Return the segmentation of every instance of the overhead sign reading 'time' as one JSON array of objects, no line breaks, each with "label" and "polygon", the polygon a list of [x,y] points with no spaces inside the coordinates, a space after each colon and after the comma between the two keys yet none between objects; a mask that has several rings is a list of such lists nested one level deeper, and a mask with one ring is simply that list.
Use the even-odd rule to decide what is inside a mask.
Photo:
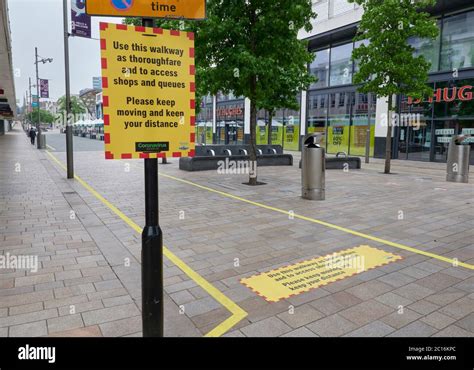
[{"label": "overhead sign reading 'time'", "polygon": [[88,15],[103,16],[136,17],[161,18],[195,19],[196,20],[205,19],[206,15],[206,0],[107,0],[86,0],[86,11]]}]

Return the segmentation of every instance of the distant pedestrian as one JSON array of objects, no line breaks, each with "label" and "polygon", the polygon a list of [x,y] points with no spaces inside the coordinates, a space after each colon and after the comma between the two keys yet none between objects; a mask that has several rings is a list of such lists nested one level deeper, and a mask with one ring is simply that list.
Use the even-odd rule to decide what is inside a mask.
[{"label": "distant pedestrian", "polygon": [[29,136],[31,141],[31,144],[34,145],[35,143],[36,134],[36,130],[32,127],[29,132]]}]

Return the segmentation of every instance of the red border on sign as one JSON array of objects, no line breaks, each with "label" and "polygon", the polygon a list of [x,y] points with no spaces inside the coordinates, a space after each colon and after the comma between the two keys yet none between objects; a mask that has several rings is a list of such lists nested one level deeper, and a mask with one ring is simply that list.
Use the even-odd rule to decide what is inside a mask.
[{"label": "red border on sign", "polygon": [[[187,155],[191,157],[195,156],[195,150],[191,149],[188,151],[179,151],[167,153],[145,153],[141,152],[115,153],[109,150],[105,150],[105,159],[128,159],[139,158],[143,159],[150,158],[166,158],[166,156],[179,158]],[[100,27],[101,31],[107,30],[110,26],[118,30],[123,30],[134,31],[142,33],[164,34],[165,30],[159,27],[129,26],[122,24],[116,24],[100,22]],[[172,36],[186,36],[190,40],[194,40],[195,36],[193,32],[185,32],[178,30],[166,30]],[[106,108],[110,108],[110,97],[104,94],[102,98],[105,112],[107,112]],[[101,67],[103,71],[103,76],[108,68],[108,61],[104,56],[101,60]],[[100,44],[101,50],[107,50],[107,37],[100,38]],[[111,122],[109,113],[103,115],[104,126],[110,126]],[[111,133],[108,132],[104,134],[104,143],[107,145],[111,144]],[[102,85],[106,94],[108,87],[108,77],[103,77],[102,78]],[[196,126],[196,120],[195,113],[191,111],[190,122],[190,126]],[[195,82],[190,82],[189,88],[189,92],[196,93],[196,87]],[[195,47],[189,47],[189,58],[195,58]],[[189,65],[189,75],[195,75],[196,71],[195,65]],[[191,132],[189,138],[191,144],[195,144],[196,134]],[[190,99],[190,108],[194,111],[196,104],[195,99]],[[194,93],[190,96],[194,97]]]}]

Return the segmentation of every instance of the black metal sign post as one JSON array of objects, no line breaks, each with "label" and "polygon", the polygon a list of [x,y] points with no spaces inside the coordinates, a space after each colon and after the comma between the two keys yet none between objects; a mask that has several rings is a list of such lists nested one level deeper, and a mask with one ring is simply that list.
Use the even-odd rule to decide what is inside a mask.
[{"label": "black metal sign post", "polygon": [[[145,183],[145,207],[146,223],[142,233],[142,249],[141,253],[142,271],[142,328],[144,337],[163,337],[164,325],[163,288],[163,238],[159,223],[158,174],[158,158],[144,159]],[[142,26],[149,27],[153,27],[153,19],[142,18]]]}]

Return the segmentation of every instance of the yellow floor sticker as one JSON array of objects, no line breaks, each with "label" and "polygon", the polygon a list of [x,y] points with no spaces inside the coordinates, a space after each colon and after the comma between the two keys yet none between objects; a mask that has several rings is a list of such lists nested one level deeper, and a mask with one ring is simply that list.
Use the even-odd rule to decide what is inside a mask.
[{"label": "yellow floor sticker", "polygon": [[341,251],[325,256],[315,258],[266,272],[247,278],[241,279],[241,283],[245,285],[256,293],[270,302],[277,302],[282,299],[290,297],[347,277],[402,259],[402,257],[367,245],[363,245],[353,248]]}]

